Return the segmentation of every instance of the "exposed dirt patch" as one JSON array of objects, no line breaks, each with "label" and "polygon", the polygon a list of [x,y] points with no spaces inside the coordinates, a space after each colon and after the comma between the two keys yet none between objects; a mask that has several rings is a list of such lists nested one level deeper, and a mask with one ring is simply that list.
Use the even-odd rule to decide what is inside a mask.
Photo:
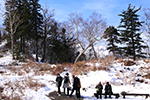
[{"label": "exposed dirt patch", "polygon": [[[77,100],[75,96],[74,95],[70,98],[65,95],[62,93],[61,92],[61,96],[58,96],[57,92],[55,91],[50,93],[49,93],[48,97],[52,100]],[[80,99],[81,100],[83,100],[82,96]]]}]

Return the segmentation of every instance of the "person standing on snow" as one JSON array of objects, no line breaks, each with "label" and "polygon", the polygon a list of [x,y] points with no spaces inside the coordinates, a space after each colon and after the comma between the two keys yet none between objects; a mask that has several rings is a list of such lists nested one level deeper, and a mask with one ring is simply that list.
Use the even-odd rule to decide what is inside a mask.
[{"label": "person standing on snow", "polygon": [[95,95],[97,98],[98,99],[99,94],[100,96],[100,100],[102,98],[102,94],[103,86],[100,81],[99,83],[95,88],[97,89],[97,93]]},{"label": "person standing on snow", "polygon": [[106,99],[108,94],[109,96],[109,98],[111,98],[112,90],[112,88],[110,84],[109,83],[108,81],[105,86],[105,97]]},{"label": "person standing on snow", "polygon": [[63,82],[64,94],[66,95],[65,91],[67,87],[67,96],[69,96],[70,84],[70,82],[69,73],[65,73],[67,74],[64,76],[64,84]]},{"label": "person standing on snow", "polygon": [[78,100],[80,97],[80,91],[81,85],[80,80],[77,76],[76,78],[73,74],[72,78],[73,76],[73,88],[71,93],[69,97],[71,98],[72,95],[75,89],[76,92],[76,96]]},{"label": "person standing on snow", "polygon": [[56,79],[56,84],[58,88],[58,96],[61,96],[61,92],[60,88],[62,84],[62,81],[63,79],[59,73],[58,72]]}]

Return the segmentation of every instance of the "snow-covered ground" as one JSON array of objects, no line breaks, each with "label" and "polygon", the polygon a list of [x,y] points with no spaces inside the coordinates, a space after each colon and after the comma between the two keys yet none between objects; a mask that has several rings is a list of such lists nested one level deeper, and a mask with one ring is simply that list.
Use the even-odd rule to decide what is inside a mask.
[{"label": "snow-covered ground", "polygon": [[[140,67],[144,67],[146,68],[150,67],[150,63],[145,63],[142,59],[137,62],[132,66],[125,66],[120,63],[114,62],[113,67],[111,67],[110,71],[100,70],[102,71],[93,71],[89,72],[84,75],[79,75],[78,77],[80,78],[82,87],[81,90],[81,94],[84,98],[84,100],[97,100],[93,95],[96,91],[95,86],[101,81],[104,87],[106,82],[110,82],[112,86],[112,89],[114,93],[120,93],[124,91],[126,92],[133,93],[145,93],[149,94],[150,92],[150,81],[149,79],[145,79],[141,76],[145,74],[140,68]],[[7,55],[5,56],[0,58],[0,71],[7,72],[4,74],[0,73],[0,87],[1,87],[5,88],[2,94],[7,96],[18,95],[21,99],[26,100],[51,100],[47,96],[50,92],[57,91],[57,88],[55,84],[55,79],[57,77],[50,74],[45,73],[44,75],[35,75],[31,72],[24,75],[18,75],[14,73],[16,72],[11,72],[7,67],[2,65],[7,65],[12,62],[15,62],[10,59],[12,59],[11,55]],[[127,96],[125,100],[145,100],[145,96]],[[40,84],[34,87],[28,87],[27,84],[31,84],[35,82],[37,82]],[[64,72],[60,74],[62,75],[60,76],[64,76],[66,72],[70,73],[70,79],[72,75],[68,70]],[[141,83],[134,80],[143,79],[144,81],[145,82]],[[13,66],[19,70],[22,70],[18,68],[22,65],[18,65],[20,66]],[[117,99],[118,100],[124,100],[122,96]],[[111,96],[113,97],[112,99],[115,100],[115,96]],[[150,97],[148,97],[147,100],[150,100]],[[61,88],[61,91],[63,91],[63,88]],[[42,84],[46,84],[44,85],[42,87]],[[106,99],[109,100],[111,100],[110,99]]]}]

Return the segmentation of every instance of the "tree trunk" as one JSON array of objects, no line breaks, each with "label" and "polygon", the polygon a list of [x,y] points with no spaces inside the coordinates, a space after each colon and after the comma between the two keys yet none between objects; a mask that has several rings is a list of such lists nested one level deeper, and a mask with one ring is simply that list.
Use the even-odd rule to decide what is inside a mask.
[{"label": "tree trunk", "polygon": [[44,62],[45,58],[46,50],[46,36],[44,36],[43,45],[43,58],[42,56],[41,62]]},{"label": "tree trunk", "polygon": [[94,52],[95,59],[99,58],[97,56],[97,54],[93,45],[92,43],[92,48]]},{"label": "tree trunk", "polygon": [[13,35],[11,33],[11,47],[12,55],[12,59],[15,59],[14,54],[14,46]]},{"label": "tree trunk", "polygon": [[75,60],[74,63],[76,63],[80,56],[93,44],[90,44],[81,52],[80,53]]},{"label": "tree trunk", "polygon": [[38,39],[36,39],[36,61],[38,62],[39,61],[38,58]]}]

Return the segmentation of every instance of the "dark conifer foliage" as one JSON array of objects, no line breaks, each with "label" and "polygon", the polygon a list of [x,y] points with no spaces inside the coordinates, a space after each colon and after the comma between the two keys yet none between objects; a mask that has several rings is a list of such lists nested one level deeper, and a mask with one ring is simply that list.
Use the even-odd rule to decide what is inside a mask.
[{"label": "dark conifer foliage", "polygon": [[26,40],[32,39],[31,34],[30,36],[32,26],[30,25],[32,25],[30,21],[31,19],[32,13],[30,13],[31,7],[29,6],[31,6],[29,2],[29,0],[18,0],[18,10],[21,16],[21,18],[23,21],[23,22],[18,28],[15,36],[18,40],[19,38],[19,45],[18,43],[19,48],[18,46],[19,52],[20,53],[24,54],[27,52],[25,52],[27,48],[26,44],[25,43]]},{"label": "dark conifer foliage", "polygon": [[104,36],[107,40],[108,44],[107,49],[108,50],[113,53],[113,55],[117,56],[115,55],[118,54],[119,54],[119,47],[116,45],[121,42],[119,39],[120,34],[118,33],[117,29],[113,26],[109,26],[105,31],[105,36]]},{"label": "dark conifer foliage", "polygon": [[146,53],[143,53],[142,49],[146,47],[147,46],[144,46],[143,42],[144,42],[140,36],[141,34],[140,30],[140,26],[142,26],[142,22],[139,21],[139,15],[135,14],[142,8],[140,7],[137,9],[136,10],[134,5],[133,8],[130,3],[128,7],[128,8],[120,14],[118,15],[122,17],[121,20],[119,27],[121,35],[120,39],[122,43],[123,47],[121,48],[122,50],[122,54],[123,52],[124,56],[129,57],[133,57],[133,59],[136,59],[136,57],[142,57],[146,56],[144,54]]},{"label": "dark conifer foliage", "polygon": [[32,27],[31,31],[31,35],[32,37],[35,41],[35,47],[36,61],[38,61],[38,60],[39,52],[38,54],[39,48],[38,49],[39,42],[39,38],[41,38],[42,30],[42,25],[43,21],[42,23],[43,17],[41,13],[40,14],[41,6],[38,2],[40,0],[31,0],[29,1],[30,3],[31,11],[30,12],[32,15],[30,22]]},{"label": "dark conifer foliage", "polygon": [[60,28],[58,24],[56,23],[54,23],[54,24],[51,28],[50,46],[49,49],[50,49],[48,55],[49,53],[50,61],[48,62],[53,63],[59,63],[68,62],[72,62],[76,59],[74,58],[75,52],[76,50],[74,45],[75,43],[75,39],[73,37],[67,36],[66,31],[64,28]]}]

